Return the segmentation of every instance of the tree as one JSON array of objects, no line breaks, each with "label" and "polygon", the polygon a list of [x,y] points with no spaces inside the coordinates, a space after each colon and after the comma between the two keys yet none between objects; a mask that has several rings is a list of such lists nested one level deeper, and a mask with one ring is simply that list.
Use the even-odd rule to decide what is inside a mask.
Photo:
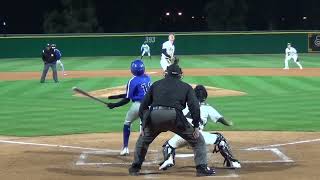
[{"label": "tree", "polygon": [[86,0],[61,0],[62,6],[62,10],[54,10],[45,15],[44,20],[43,27],[45,33],[86,33],[103,32],[102,28],[99,24],[96,15],[95,7],[93,6],[92,1]]},{"label": "tree", "polygon": [[208,27],[210,30],[221,31],[228,31],[245,30],[247,29],[246,22],[246,14],[248,10],[247,4],[246,0],[211,0],[206,4],[205,9],[206,14],[207,12]]}]

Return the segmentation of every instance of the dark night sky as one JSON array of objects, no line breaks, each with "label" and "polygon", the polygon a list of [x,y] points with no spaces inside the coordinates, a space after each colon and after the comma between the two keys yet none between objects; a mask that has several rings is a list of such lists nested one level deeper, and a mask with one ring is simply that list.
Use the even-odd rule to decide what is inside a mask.
[{"label": "dark night sky", "polygon": [[[202,16],[206,16],[204,9],[205,5],[209,0],[115,0],[110,0],[106,1],[92,0],[96,6],[97,16],[100,24],[103,28],[105,32],[113,32],[166,31],[204,31],[208,30],[206,19],[202,19]],[[269,30],[273,26],[272,30],[311,30],[320,28],[320,0],[270,0],[266,1],[252,0],[247,0],[248,7],[248,11],[246,15],[246,25],[249,30]],[[43,33],[42,25],[44,20],[45,13],[54,9],[61,8],[60,0],[49,1],[41,0],[37,1],[33,0],[27,1],[9,0],[11,1],[2,0],[0,7],[0,18],[1,26],[4,20],[7,22],[7,33]],[[172,14],[169,19],[164,15],[168,10]],[[184,12],[182,16],[177,16],[178,11]],[[140,24],[136,26],[131,25],[135,23]],[[275,26],[269,24],[272,21]],[[266,6],[272,7],[269,10]],[[304,21],[303,17],[308,17]],[[190,18],[195,15],[194,19]]]}]

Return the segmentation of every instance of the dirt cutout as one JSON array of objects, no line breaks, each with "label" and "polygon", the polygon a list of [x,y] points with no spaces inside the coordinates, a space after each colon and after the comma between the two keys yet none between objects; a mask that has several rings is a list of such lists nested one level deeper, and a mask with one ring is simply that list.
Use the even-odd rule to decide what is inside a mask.
[{"label": "dirt cutout", "polygon": [[[209,98],[210,97],[214,97],[233,96],[241,96],[246,95],[246,93],[239,91],[226,89],[208,86],[205,86],[207,90]],[[122,85],[124,86],[119,86],[108,88],[97,90],[89,92],[90,95],[101,98],[107,98],[108,96],[121,94],[125,94],[126,90],[126,86]],[[79,94],[75,94],[75,96],[83,97],[83,95]],[[195,84],[190,84],[193,88],[197,85]]]},{"label": "dirt cutout", "polygon": [[[189,68],[184,68],[183,71],[185,77],[192,76],[199,76],[197,77],[206,76],[284,76],[307,77],[316,77],[320,76],[320,68],[304,68],[303,70],[297,69],[284,70],[281,68]],[[109,77],[131,77],[132,75],[129,70],[96,70],[94,71],[68,71],[68,76],[61,76],[60,73],[58,74],[60,79],[71,78],[86,78]],[[40,79],[41,72],[0,72],[0,80],[29,80]],[[158,69],[150,69],[148,72],[150,75],[159,77],[163,76],[162,70]],[[47,79],[52,79],[52,72],[50,71],[47,76]]]},{"label": "dirt cutout", "polygon": [[[134,177],[128,176],[128,168],[133,159],[133,150],[138,137],[138,133],[132,133],[129,144],[131,154],[125,157],[119,156],[122,143],[122,133],[83,134],[60,136],[34,137],[0,137],[0,176],[2,180],[20,180],[25,179],[40,180],[109,180],[107,179],[120,180],[155,179],[177,179],[190,180],[195,179],[195,172],[193,157],[187,156],[193,154],[192,150],[183,148],[176,151],[177,153],[176,165],[171,169],[167,171],[158,171],[158,163],[162,158],[162,144],[172,137],[172,133],[167,132],[158,136],[150,146],[145,162],[142,168],[142,175],[138,177]],[[242,132],[222,132],[231,145],[236,158],[242,162],[242,168],[238,170],[227,169],[222,167],[223,161],[220,154],[212,154],[213,147],[208,145],[208,165],[216,168],[217,175],[209,179],[240,180],[240,179],[253,180],[285,179],[296,180],[318,180],[320,176],[319,170],[320,162],[319,150],[320,146],[320,132],[252,132],[244,131]],[[258,146],[262,149],[252,148]],[[200,180],[209,178],[196,178]],[[252,150],[244,150],[250,148]]]}]

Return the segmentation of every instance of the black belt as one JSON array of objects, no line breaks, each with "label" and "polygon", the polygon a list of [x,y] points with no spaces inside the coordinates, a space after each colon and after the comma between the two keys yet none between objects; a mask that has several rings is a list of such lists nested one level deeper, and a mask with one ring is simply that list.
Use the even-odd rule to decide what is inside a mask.
[{"label": "black belt", "polygon": [[175,110],[175,108],[163,106],[156,106],[152,108],[154,109],[152,110]]}]

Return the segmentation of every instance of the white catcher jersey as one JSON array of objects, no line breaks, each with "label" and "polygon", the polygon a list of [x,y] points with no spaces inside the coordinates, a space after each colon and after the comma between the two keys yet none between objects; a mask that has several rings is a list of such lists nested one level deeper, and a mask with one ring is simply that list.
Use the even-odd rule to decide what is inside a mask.
[{"label": "white catcher jersey", "polygon": [[297,52],[295,48],[291,47],[290,48],[286,48],[286,51],[285,49],[286,56],[292,56],[297,55]]},{"label": "white catcher jersey", "polygon": [[149,48],[148,44],[143,44],[141,47],[141,51],[149,52],[150,50],[150,46]]},{"label": "white catcher jersey", "polygon": [[[216,121],[222,117],[223,117],[218,111],[208,104],[206,103],[201,103],[200,106],[200,115],[202,122],[199,127],[202,131],[207,123],[208,119],[212,120],[214,123],[218,122]],[[183,112],[186,117],[189,112],[189,108],[187,106],[183,111]],[[192,119],[187,117],[188,122],[191,124],[192,124]]]},{"label": "white catcher jersey", "polygon": [[[162,49],[166,49],[167,54],[168,54],[172,57],[174,56],[175,48],[175,47],[170,41],[166,41],[164,44],[163,42]],[[166,57],[162,52],[162,57],[160,58],[166,58]]]}]

